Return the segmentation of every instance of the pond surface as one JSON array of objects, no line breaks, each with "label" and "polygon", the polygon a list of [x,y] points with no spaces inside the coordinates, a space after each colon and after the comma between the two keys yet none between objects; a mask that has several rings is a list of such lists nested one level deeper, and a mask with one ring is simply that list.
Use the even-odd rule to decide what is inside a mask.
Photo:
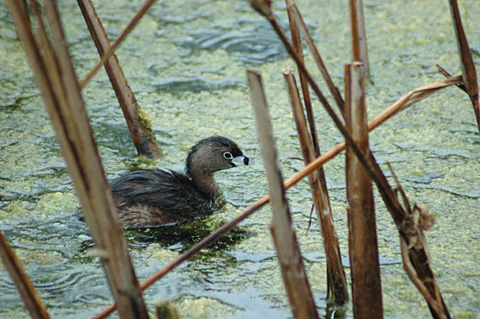
[{"label": "pond surface", "polygon": [[[223,211],[206,219],[167,229],[126,232],[137,275],[142,282],[224,221],[228,221],[268,191],[260,154],[245,73],[248,68],[259,69],[263,76],[284,176],[289,177],[302,167],[297,137],[281,73],[284,66],[293,65],[268,24],[243,1],[158,1],[141,23],[121,46],[117,55],[140,105],[149,113],[156,136],[166,155],[153,161],[137,157],[115,96],[105,73],[101,71],[86,88],[83,94],[108,179],[134,169],[150,167],[181,168],[188,150],[197,140],[216,134],[232,137],[257,164],[218,173],[217,178],[229,202]],[[57,142],[4,0],[0,1],[0,228],[9,240],[53,317],[62,318],[88,318],[98,313],[112,301],[99,261],[86,255],[92,243],[87,226],[77,217],[78,203]],[[383,169],[388,160],[393,166],[410,199],[437,215],[437,224],[427,234],[437,280],[453,318],[477,318],[480,311],[480,226],[478,215],[480,207],[480,140],[469,98],[457,88],[449,88],[410,108],[371,133],[371,147]],[[241,223],[238,230],[185,263],[146,291],[145,298],[150,310],[157,299],[168,298],[175,302],[184,318],[291,318],[290,312],[268,228],[272,216],[268,206]],[[455,75],[461,72],[447,0],[404,1],[365,0],[369,53],[373,83],[368,86],[368,110],[371,118],[412,89],[442,79],[433,65],[438,63]],[[376,204],[385,318],[430,318],[426,303],[402,269],[397,231],[389,214],[376,193]],[[344,66],[350,59],[348,1],[305,1],[299,5],[337,86],[342,90]],[[311,202],[307,182],[303,181],[287,192],[310,283],[320,315],[326,316],[326,277],[324,252],[315,218],[308,231]],[[75,1],[61,1],[60,8],[78,77],[82,79],[99,58]],[[343,255],[348,256],[347,239],[344,158],[342,154],[325,166],[337,233]],[[140,6],[142,1],[117,1],[93,1],[111,39],[115,38]],[[5,318],[29,318],[22,302],[3,266],[0,270],[0,317]],[[476,62],[480,57],[480,4],[474,0],[459,0],[463,21]],[[321,147],[324,152],[342,139],[319,104],[314,102]],[[275,2],[275,11],[283,26],[288,26],[283,2]],[[319,77],[311,57],[306,58],[315,75]]]}]

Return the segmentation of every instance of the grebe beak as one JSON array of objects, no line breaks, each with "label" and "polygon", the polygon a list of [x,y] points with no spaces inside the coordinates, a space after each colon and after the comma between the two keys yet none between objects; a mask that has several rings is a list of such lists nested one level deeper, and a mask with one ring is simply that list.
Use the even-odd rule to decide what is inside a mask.
[{"label": "grebe beak", "polygon": [[252,165],[254,164],[253,160],[252,160],[245,156],[236,156],[238,157],[234,157],[231,161],[232,164],[237,165]]}]

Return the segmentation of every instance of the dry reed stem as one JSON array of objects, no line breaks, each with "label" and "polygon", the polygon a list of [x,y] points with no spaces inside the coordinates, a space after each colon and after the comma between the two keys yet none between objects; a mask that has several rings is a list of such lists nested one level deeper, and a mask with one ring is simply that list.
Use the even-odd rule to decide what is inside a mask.
[{"label": "dry reed stem", "polygon": [[[346,152],[346,189],[349,206],[348,213],[349,239],[349,249],[352,283],[353,311],[355,319],[383,319],[382,290],[381,286],[377,239],[372,180],[348,146]],[[365,101],[365,75],[363,71],[363,65],[359,61],[345,66],[345,117],[346,125],[353,139],[365,154],[369,152],[367,116]]]},{"label": "dry reed stem", "polygon": [[[112,293],[121,309],[120,314],[121,318],[148,318],[148,316],[134,272],[113,202],[96,147],[74,71],[63,32],[56,3],[51,0],[45,0],[43,4],[47,24],[40,26],[38,40],[34,37],[25,2],[10,0],[8,2],[20,38],[23,44],[50,117],[80,200],[84,214],[97,248],[107,257],[102,260]],[[38,14],[38,8],[33,10]]]},{"label": "dry reed stem", "polygon": [[[162,278],[168,273],[197,253],[202,249],[214,242],[240,222],[248,217],[268,203],[270,199],[269,194],[266,194],[251,205],[240,214],[203,239],[184,253],[141,283],[140,287],[142,291],[149,287]],[[429,96],[437,91],[450,86],[461,84],[461,76],[451,77],[413,90],[400,99],[385,110],[369,123],[369,131],[374,129],[399,112]],[[284,182],[285,189],[288,189],[294,185],[343,151],[346,147],[345,142],[340,142],[329,150],[316,158],[316,159]],[[117,304],[111,304],[100,313],[93,319],[101,319],[106,317],[115,310]]]},{"label": "dry reed stem", "polygon": [[261,76],[257,71],[247,70],[247,75],[253,108],[257,124],[257,131],[268,182],[271,198],[270,202],[273,216],[270,228],[280,267],[284,283],[288,296],[294,318],[318,318],[318,315],[305,271],[290,212],[289,206],[286,198],[282,175],[280,168],[273,132]]},{"label": "dry reed stem", "polygon": [[49,319],[50,317],[45,306],[42,302],[29,278],[26,274],[20,262],[16,256],[12,248],[0,230],[0,257],[4,266],[12,279],[31,317],[35,319]]},{"label": "dry reed stem", "polygon": [[[430,253],[427,240],[424,231],[430,229],[435,222],[435,217],[417,205],[411,206],[408,199],[399,182],[397,177],[390,164],[387,163],[393,177],[397,185],[396,192],[402,200],[409,217],[404,222],[400,238],[400,244],[403,264],[404,268],[411,280],[427,301],[432,315],[436,319],[451,319],[450,315],[444,302],[434,276],[433,272],[429,266],[431,262]],[[420,272],[419,265],[424,265]],[[423,250],[423,254],[415,253]]]},{"label": "dry reed stem", "polygon": [[436,82],[420,87],[409,92],[401,98],[380,114],[374,119],[369,123],[369,131],[377,127],[390,117],[418,102],[424,99],[438,91],[445,88],[456,85],[462,85],[462,76],[453,76],[446,79],[440,80]]},{"label": "dry reed stem", "polygon": [[[447,78],[452,77],[452,75],[441,66],[438,64],[435,65],[439,72]],[[462,83],[458,84],[457,87],[463,91],[468,94],[462,80]]]},{"label": "dry reed stem", "polygon": [[363,63],[365,71],[366,78],[370,80],[370,71],[368,57],[367,43],[363,9],[363,4],[362,0],[349,0],[350,16],[351,31],[352,51],[352,57],[353,61],[358,61]]},{"label": "dry reed stem", "polygon": [[[308,122],[314,145],[315,151],[317,156],[320,155],[320,150],[316,125],[313,113],[313,109],[312,104],[308,83],[303,74],[299,70],[298,72],[301,88],[302,90],[304,103],[307,116]],[[304,62],[302,42],[301,43],[300,31],[292,13],[292,9],[289,5],[290,0],[286,0],[288,19],[289,17],[289,22],[292,39],[292,45],[294,50],[300,58],[302,62]]]},{"label": "dry reed stem", "polygon": [[[270,12],[264,8],[258,10],[270,23],[283,43],[288,52],[307,79],[310,85],[334,123],[345,139],[347,145],[350,147],[375,183],[386,206],[396,224],[400,234],[410,246],[410,241],[416,241],[420,231],[415,224],[410,225],[408,222],[412,217],[410,210],[403,207],[396,196],[395,190],[391,186],[383,173],[371,151],[365,156],[346,129],[326,99],[313,78],[292,47],[270,8]],[[428,260],[427,253],[423,245],[409,247],[409,251],[413,266],[419,278],[422,280],[424,273],[433,274],[425,280],[431,281],[435,280],[433,273],[428,262],[418,262]],[[433,302],[443,304],[443,300],[437,285],[426,285],[430,295],[424,295],[434,316],[449,316],[448,311],[445,306],[442,313],[438,314],[432,304]],[[253,4],[258,1],[252,1]],[[255,5],[254,9],[259,5]]]},{"label": "dry reed stem", "polygon": [[[331,247],[332,253],[326,255],[332,256],[328,259],[327,272],[327,298],[334,298],[335,302],[339,304],[344,304],[348,299],[348,291],[342,264],[339,258],[340,254],[336,237],[335,231],[329,231],[325,230],[321,235],[325,236],[329,233],[334,235],[332,239],[327,239],[324,243],[332,243],[333,245],[329,244],[325,247]],[[305,105],[305,109],[310,130],[311,140],[313,146],[315,157],[321,154],[309,89],[307,81],[303,73],[299,70],[298,72]],[[287,11],[288,15],[292,39],[292,43],[293,49],[304,64],[302,44],[297,20],[299,20],[302,26],[304,27],[304,23],[297,9],[297,15],[294,11],[295,3],[293,0],[286,0]],[[316,211],[317,215],[323,211],[322,207],[328,207],[328,212],[331,217],[330,203],[323,166],[318,167],[318,177],[315,178],[316,181],[311,185],[313,197],[317,199]],[[320,55],[317,53],[316,57],[317,65],[324,68],[324,75],[329,85],[333,86],[332,91],[337,93],[336,98],[343,102],[338,90],[334,87],[333,83],[326,70]],[[333,228],[333,222],[324,221],[320,226]],[[309,35],[307,29],[303,28],[309,42],[309,46],[312,46],[313,41]],[[325,219],[332,220],[330,218],[319,218],[319,220]]]},{"label": "dry reed stem", "polygon": [[[344,109],[344,101],[338,89],[335,85],[332,80],[317,48],[309,32],[298,8],[293,0],[287,0],[287,7],[290,13],[293,17],[299,27],[302,34],[315,61],[317,66],[321,73],[336,103],[342,114]],[[304,65],[303,60],[299,58],[299,62]],[[298,52],[296,57],[299,57]]]},{"label": "dry reed stem", "polygon": [[118,38],[102,57],[100,60],[80,83],[80,89],[83,89],[94,76],[100,68],[100,67],[104,65],[106,61],[110,58],[116,49],[123,41],[126,37],[135,27],[140,20],[148,10],[152,6],[156,0],[147,0],[140,9],[131,20],[127,26],[122,32]]},{"label": "dry reed stem", "polygon": [[[343,305],[347,303],[349,299],[348,294],[348,287],[345,274],[342,263],[338,239],[336,235],[333,220],[326,184],[324,178],[322,181],[323,171],[319,168],[308,175],[312,196],[316,211],[323,240],[327,263],[327,299],[334,299],[335,305]],[[297,86],[291,68],[286,68],[283,72],[286,85],[300,143],[305,165],[307,165],[315,159],[316,155],[312,140],[309,134]]]},{"label": "dry reed stem", "polygon": [[476,118],[479,131],[480,131],[480,117],[479,92],[477,78],[475,66],[472,55],[465,32],[463,27],[459,10],[457,0],[449,0],[450,8],[456,36],[460,59],[461,66],[464,85],[467,93],[470,97]]},{"label": "dry reed stem", "polygon": [[[160,157],[162,153],[161,149],[151,129],[146,128],[139,116],[140,106],[137,101],[133,92],[131,89],[115,54],[112,53],[112,57],[108,58],[104,65],[117,97],[127,123],[133,141],[139,155],[143,155],[149,157]],[[110,47],[110,42],[93,5],[91,0],[77,0],[79,6],[86,21],[88,28],[97,48],[100,56],[104,56]]]}]

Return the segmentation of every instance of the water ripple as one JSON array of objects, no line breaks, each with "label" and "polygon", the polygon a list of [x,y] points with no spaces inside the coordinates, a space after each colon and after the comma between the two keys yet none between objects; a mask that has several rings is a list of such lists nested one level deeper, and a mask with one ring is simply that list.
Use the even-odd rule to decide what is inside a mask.
[{"label": "water ripple", "polygon": [[201,29],[190,32],[191,39],[178,42],[181,46],[188,48],[194,52],[202,50],[211,50],[222,49],[231,53],[235,53],[236,59],[242,63],[249,64],[260,64],[268,62],[286,59],[288,56],[281,42],[268,23],[251,21],[251,23],[240,23],[234,27],[227,27],[216,25],[212,25],[205,29]]}]

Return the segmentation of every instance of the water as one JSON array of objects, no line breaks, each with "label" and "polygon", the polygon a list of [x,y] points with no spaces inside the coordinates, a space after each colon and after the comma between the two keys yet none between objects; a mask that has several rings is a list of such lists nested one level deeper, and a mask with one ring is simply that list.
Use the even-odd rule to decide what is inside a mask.
[{"label": "water", "polygon": [[[118,57],[137,99],[149,114],[157,137],[165,153],[165,158],[154,160],[137,158],[117,102],[106,75],[101,71],[84,90],[83,94],[108,179],[135,168],[156,167],[181,168],[189,148],[198,140],[214,134],[226,135],[235,140],[256,162],[255,166],[221,172],[216,176],[229,202],[224,211],[209,218],[180,226],[143,231],[125,231],[138,278],[144,280],[223,222],[229,220],[267,191],[245,76],[247,67],[262,71],[285,178],[302,168],[300,152],[281,72],[285,66],[292,65],[267,23],[242,1],[191,1],[157,3],[118,51]],[[94,316],[112,302],[100,263],[86,253],[92,245],[87,226],[77,217],[78,203],[59,148],[4,1],[0,2],[0,228],[11,243],[53,317],[82,318]],[[476,217],[480,207],[480,163],[478,130],[468,97],[458,89],[450,88],[431,97],[390,120],[371,134],[371,147],[382,168],[388,160],[393,166],[411,200],[437,214],[437,224],[427,233],[436,277],[453,318],[475,318],[480,312],[479,224]],[[291,318],[268,227],[272,213],[266,207],[243,222],[234,233],[197,255],[148,289],[145,298],[150,310],[156,300],[168,297],[176,303],[185,318]],[[431,0],[421,1],[365,1],[370,63],[374,84],[368,86],[368,110],[371,118],[410,90],[442,78],[433,67],[436,62],[454,74],[460,72],[447,1]],[[396,227],[377,194],[376,203],[385,318],[428,318],[430,314],[425,302],[402,269]],[[343,90],[343,64],[349,61],[348,6],[346,1],[305,1],[298,2],[335,83]],[[288,195],[310,283],[320,315],[326,315],[326,289],[325,258],[316,220],[308,231],[311,202],[307,182],[301,181]],[[60,8],[78,76],[82,79],[97,60],[98,56],[75,1],[63,1]],[[343,155],[325,165],[337,232],[346,266],[347,234]],[[114,39],[142,2],[109,1],[94,3],[110,37]],[[28,315],[5,269],[0,267],[0,317],[5,318],[24,318]],[[474,0],[460,2],[464,25],[477,62],[480,50],[480,7]],[[315,99],[315,112],[322,150],[327,150],[342,138]],[[275,10],[283,27],[287,26],[284,5],[276,1]],[[319,77],[311,57],[306,56],[315,76]]]}]

